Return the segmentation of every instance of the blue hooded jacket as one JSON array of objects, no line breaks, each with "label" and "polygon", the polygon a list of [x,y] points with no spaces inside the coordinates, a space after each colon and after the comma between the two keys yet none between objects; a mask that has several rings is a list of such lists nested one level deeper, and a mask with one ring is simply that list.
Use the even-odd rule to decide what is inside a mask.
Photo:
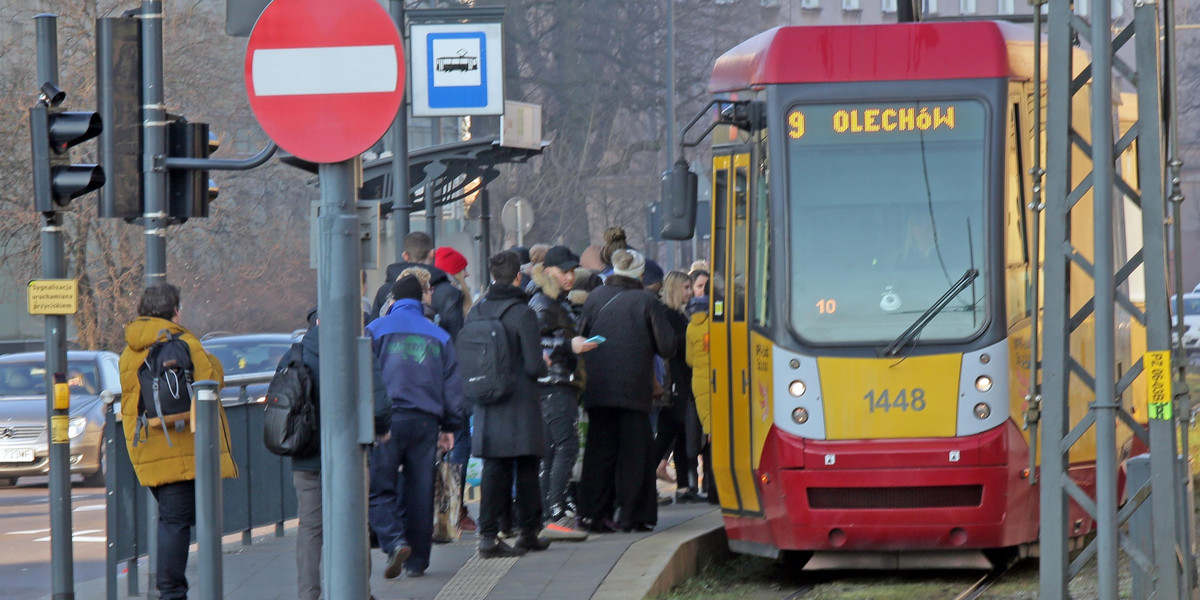
[{"label": "blue hooded jacket", "polygon": [[392,400],[393,413],[419,411],[438,417],[440,430],[452,432],[461,429],[463,393],[458,371],[458,361],[448,333],[425,318],[420,301],[413,299],[400,299],[393,304],[386,315],[370,323],[367,328],[373,339],[372,344],[373,352],[380,364],[384,383]]}]

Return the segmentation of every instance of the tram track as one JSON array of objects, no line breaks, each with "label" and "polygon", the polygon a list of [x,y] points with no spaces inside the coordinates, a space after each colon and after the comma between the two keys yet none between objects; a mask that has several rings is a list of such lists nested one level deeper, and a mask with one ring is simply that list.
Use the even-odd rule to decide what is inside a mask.
[{"label": "tram track", "polygon": [[[1009,573],[1012,563],[989,571],[952,597],[953,600],[977,600],[997,582]],[[817,582],[807,583],[789,592],[781,600],[805,600],[822,588],[822,583],[830,583],[826,582]],[[831,582],[837,578],[831,578]]]},{"label": "tram track", "polygon": [[989,571],[981,578],[958,595],[954,597],[954,600],[977,600],[983,593],[1008,572],[1011,565],[1007,565],[1000,568],[996,568]]}]

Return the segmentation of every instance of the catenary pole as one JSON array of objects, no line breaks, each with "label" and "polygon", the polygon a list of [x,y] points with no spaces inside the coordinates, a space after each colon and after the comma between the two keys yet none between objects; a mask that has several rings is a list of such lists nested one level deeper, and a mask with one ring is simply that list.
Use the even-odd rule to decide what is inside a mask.
[{"label": "catenary pole", "polygon": [[[49,460],[50,464],[49,479],[51,546],[51,578],[53,600],[74,600],[70,470],[69,409],[55,409],[55,375],[66,373],[66,317],[62,315],[46,315],[44,319],[45,335],[45,378],[48,421],[50,426]],[[48,82],[58,86],[59,78],[56,15],[39,13],[35,18],[38,85]],[[41,234],[43,276],[48,279],[66,278],[62,234],[63,217],[60,211],[44,213]]]},{"label": "catenary pole", "polygon": [[321,197],[318,276],[319,284],[318,301],[321,332],[319,343],[320,363],[320,394],[323,406],[321,422],[322,516],[324,525],[323,578],[325,593],[330,600],[361,600],[368,597],[367,485],[365,448],[359,441],[359,390],[356,341],[363,331],[359,294],[359,223],[356,211],[355,171],[358,159],[319,165]]},{"label": "catenary pole", "polygon": [[[403,251],[404,238],[410,233],[410,219],[412,208],[408,170],[408,145],[407,100],[405,92],[391,130],[393,197],[393,234],[395,246],[395,260],[400,262]],[[390,14],[398,29],[402,40],[406,39],[405,32],[405,12],[403,0],[389,0]],[[407,48],[404,55],[408,56]]]}]

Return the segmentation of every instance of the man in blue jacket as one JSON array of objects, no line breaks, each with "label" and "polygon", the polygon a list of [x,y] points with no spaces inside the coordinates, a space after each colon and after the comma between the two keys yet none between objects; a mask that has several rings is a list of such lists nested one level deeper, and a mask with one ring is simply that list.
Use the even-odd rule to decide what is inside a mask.
[{"label": "man in blue jacket", "polygon": [[453,445],[453,432],[462,426],[462,388],[458,373],[458,361],[448,333],[425,318],[421,303],[433,292],[429,285],[412,275],[397,279],[390,290],[395,301],[386,315],[372,322],[367,328],[373,339],[373,352],[381,366],[383,380],[392,403],[391,441],[375,446],[371,454],[369,522],[388,558],[384,576],[389,579],[399,576],[402,569],[410,577],[422,576],[428,567],[432,545],[436,450],[448,451]]}]

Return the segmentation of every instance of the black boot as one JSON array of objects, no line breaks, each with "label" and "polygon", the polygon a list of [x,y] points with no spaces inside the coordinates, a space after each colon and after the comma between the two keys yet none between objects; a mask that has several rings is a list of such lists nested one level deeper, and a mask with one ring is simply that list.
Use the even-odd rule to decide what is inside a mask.
[{"label": "black boot", "polygon": [[519,547],[514,548],[503,541],[493,538],[482,538],[479,543],[479,554],[481,558],[488,559],[493,558],[516,557],[524,555],[527,551],[525,548]]},{"label": "black boot", "polygon": [[529,531],[523,531],[518,538],[514,545],[516,549],[532,551],[542,551],[550,547],[550,542],[542,539],[538,537],[537,532]]}]

